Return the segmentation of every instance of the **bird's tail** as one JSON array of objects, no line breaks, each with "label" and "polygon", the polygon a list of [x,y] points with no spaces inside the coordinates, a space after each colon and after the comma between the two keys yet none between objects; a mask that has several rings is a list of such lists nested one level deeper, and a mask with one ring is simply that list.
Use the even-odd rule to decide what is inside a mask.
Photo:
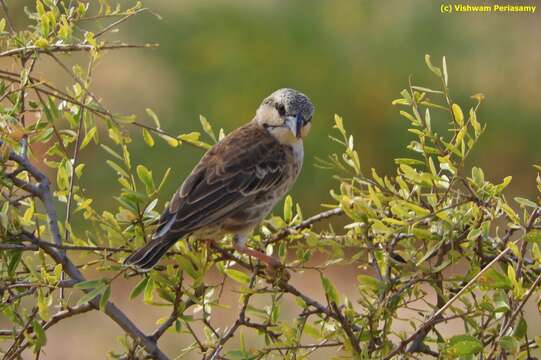
[{"label": "bird's tail", "polygon": [[162,237],[163,238],[157,238],[152,240],[126,258],[124,262],[125,266],[133,267],[140,271],[148,271],[157,264],[161,257],[163,257],[168,250],[176,241]]}]

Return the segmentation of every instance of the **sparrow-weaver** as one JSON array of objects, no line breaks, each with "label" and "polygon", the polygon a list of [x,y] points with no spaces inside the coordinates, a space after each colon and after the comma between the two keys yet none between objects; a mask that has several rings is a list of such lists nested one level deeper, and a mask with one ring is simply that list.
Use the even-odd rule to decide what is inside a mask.
[{"label": "sparrow-weaver", "polygon": [[211,148],[202,158],[169,202],[168,206],[160,218],[156,229],[149,242],[126,259],[125,264],[142,271],[151,269],[177,240],[192,235],[202,239],[218,239],[229,233],[233,234],[235,250],[256,258],[270,266],[280,266],[280,261],[275,258],[245,246],[246,241],[253,230],[285,195],[296,181],[303,163],[303,139],[309,133],[314,107],[307,96],[293,89],[285,88],[276,91],[263,100],[254,117],[251,121],[232,132]]}]

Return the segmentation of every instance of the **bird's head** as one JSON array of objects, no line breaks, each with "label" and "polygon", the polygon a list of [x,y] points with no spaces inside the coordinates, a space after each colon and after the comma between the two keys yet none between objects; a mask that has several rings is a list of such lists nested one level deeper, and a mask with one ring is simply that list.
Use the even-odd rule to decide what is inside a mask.
[{"label": "bird's head", "polygon": [[292,144],[302,140],[309,132],[314,111],[314,107],[309,98],[301,92],[288,88],[284,88],[276,91],[264,100],[256,112],[255,122],[260,126],[264,128],[279,141],[286,144]]}]

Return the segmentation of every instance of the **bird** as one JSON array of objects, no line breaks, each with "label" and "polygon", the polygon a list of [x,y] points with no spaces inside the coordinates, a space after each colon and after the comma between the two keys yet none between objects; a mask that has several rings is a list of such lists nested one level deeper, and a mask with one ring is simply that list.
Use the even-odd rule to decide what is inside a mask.
[{"label": "bird", "polygon": [[149,241],[125,259],[124,265],[142,272],[151,270],[178,240],[191,236],[204,240],[216,241],[228,234],[232,234],[234,249],[238,252],[252,257],[271,267],[281,267],[280,260],[245,245],[254,230],[290,190],[298,177],[302,167],[304,154],[303,141],[310,131],[315,107],[305,94],[290,88],[283,88],[274,92],[262,101],[252,120],[227,135],[207,151],[173,196],[158,220],[156,228]]}]

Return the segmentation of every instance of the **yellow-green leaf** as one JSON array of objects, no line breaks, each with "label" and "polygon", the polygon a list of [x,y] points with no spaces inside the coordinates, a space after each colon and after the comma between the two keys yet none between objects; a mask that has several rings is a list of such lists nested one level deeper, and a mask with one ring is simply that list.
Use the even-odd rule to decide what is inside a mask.
[{"label": "yellow-green leaf", "polygon": [[454,103],[453,105],[452,103],[452,109],[454,118],[457,124],[462,127],[464,124],[464,116],[463,112],[461,108],[458,104]]},{"label": "yellow-green leaf", "polygon": [[141,165],[138,165],[136,169],[137,174],[142,183],[144,184],[146,189],[147,193],[151,193],[154,191],[155,187],[154,180],[153,182],[152,172],[148,170],[145,166]]},{"label": "yellow-green leaf", "polygon": [[144,141],[151,147],[153,147],[155,143],[153,138],[149,131],[148,130],[143,128],[142,131]]},{"label": "yellow-green leaf", "polygon": [[81,149],[85,148],[90,142],[94,137],[97,130],[97,129],[95,126],[89,130],[86,134],[81,143],[80,148]]},{"label": "yellow-green leaf", "polygon": [[250,280],[250,276],[245,273],[241,271],[229,268],[224,270],[225,274],[232,279],[240,283],[245,285],[249,284]]}]

